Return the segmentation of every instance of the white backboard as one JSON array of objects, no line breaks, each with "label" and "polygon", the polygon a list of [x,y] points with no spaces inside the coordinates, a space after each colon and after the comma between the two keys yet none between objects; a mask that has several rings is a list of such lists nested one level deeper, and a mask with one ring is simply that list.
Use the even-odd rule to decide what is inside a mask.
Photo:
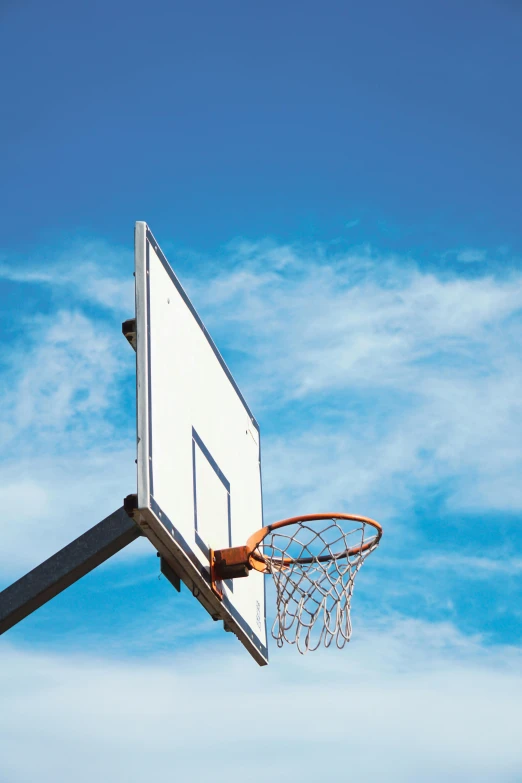
[{"label": "white backboard", "polygon": [[211,338],[146,224],[138,221],[135,228],[135,259],[137,362],[138,506],[141,525],[148,537],[214,619],[223,619],[226,628],[233,631],[259,664],[268,663],[266,632],[264,576],[252,570],[248,577],[223,582],[223,602],[211,591],[208,550],[244,545],[250,534],[263,526],[259,427]]}]

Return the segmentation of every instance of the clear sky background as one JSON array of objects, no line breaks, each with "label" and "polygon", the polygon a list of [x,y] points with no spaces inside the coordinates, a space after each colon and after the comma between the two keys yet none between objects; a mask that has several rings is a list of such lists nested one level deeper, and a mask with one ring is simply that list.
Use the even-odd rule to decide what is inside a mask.
[{"label": "clear sky background", "polygon": [[120,333],[121,321],[133,315],[133,223],[147,220],[220,348],[261,426],[266,520],[332,507],[376,517],[386,534],[359,577],[353,604],[354,637],[347,649],[300,655],[271,646],[271,666],[259,669],[230,634],[223,634],[185,590],[179,596],[158,573],[158,561],[148,542],[139,541],[31,616],[0,639],[0,781],[117,780],[135,783],[159,776],[194,781],[230,781],[230,757],[246,780],[315,782],[326,775],[368,781],[519,781],[522,775],[521,577],[522,447],[522,302],[521,157],[522,3],[512,0],[359,2],[154,0],[147,2],[0,2],[1,145],[0,282],[2,337],[0,348],[0,499],[1,503],[0,588],[9,584],[119,506],[135,485],[134,354]]}]

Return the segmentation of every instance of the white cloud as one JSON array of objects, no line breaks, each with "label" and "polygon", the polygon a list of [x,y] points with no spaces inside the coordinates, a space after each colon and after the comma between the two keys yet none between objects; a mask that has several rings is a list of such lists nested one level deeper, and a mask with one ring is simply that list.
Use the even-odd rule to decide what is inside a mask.
[{"label": "white cloud", "polygon": [[0,549],[0,572],[4,581],[20,575],[65,545],[120,506],[125,495],[136,490],[134,417],[132,406],[127,415],[132,426],[125,427],[125,416],[119,409],[127,398],[132,402],[134,357],[123,337],[106,322],[96,322],[80,311],[62,311],[49,316],[38,316],[26,321],[29,336],[12,344],[0,398],[0,431],[2,438],[0,501],[2,508],[2,545]]},{"label": "white cloud", "polygon": [[397,621],[385,627],[366,629],[343,653],[332,650],[300,657],[292,650],[274,654],[269,668],[260,669],[239,652],[228,635],[217,645],[194,647],[184,654],[128,660],[27,652],[4,644],[1,651],[0,684],[3,696],[0,720],[3,748],[0,771],[9,783],[37,778],[44,782],[71,778],[81,783],[95,779],[136,781],[173,774],[182,780],[226,782],[238,768],[250,782],[288,779],[312,783],[326,776],[392,781],[515,781],[522,762],[518,731],[521,718],[522,683],[520,653],[509,648],[487,649],[476,639],[465,637],[450,626]]},{"label": "white cloud", "polygon": [[32,340],[19,345],[10,357],[9,365],[8,388],[5,392],[0,419],[5,436],[15,437],[30,427],[38,433],[69,429],[74,418],[78,428],[93,427],[93,419],[107,410],[114,396],[117,381],[128,371],[128,366],[117,347],[115,337],[104,323],[96,323],[80,312],[61,311],[50,317],[37,317],[26,323]]},{"label": "white cloud", "polygon": [[354,219],[350,220],[345,224],[345,228],[349,229],[357,227],[360,223],[361,222],[359,218]]},{"label": "white cloud", "polygon": [[416,393],[418,381],[428,375],[423,387],[431,381],[430,375],[449,375],[456,362],[464,364],[472,376],[488,367],[493,348],[503,341],[497,326],[521,310],[522,302],[522,277],[500,282],[490,278],[440,280],[430,273],[422,273],[410,264],[401,267],[392,259],[350,255],[325,262],[320,253],[311,256],[285,247],[265,249],[262,245],[256,258],[251,247],[239,254],[240,268],[223,272],[203,287],[193,280],[192,287],[207,310],[209,319],[224,333],[223,325],[242,326],[227,337],[233,347],[250,353],[262,360],[258,380],[264,379],[263,390],[284,395],[286,400],[324,391],[372,387]]},{"label": "white cloud", "polygon": [[504,576],[519,575],[522,571],[522,558],[494,555],[475,556],[457,553],[444,553],[427,555],[409,562],[410,566],[417,568],[453,571],[463,578],[479,580],[489,579]]},{"label": "white cloud", "polygon": [[134,459],[135,451],[133,443],[117,442],[110,447],[93,445],[84,451],[47,454],[43,452],[31,457],[15,457],[1,463],[2,482],[0,488],[0,502],[2,509],[2,545],[0,549],[0,578],[5,584],[23,575],[121,506],[125,495],[135,491],[136,484]]},{"label": "white cloud", "polygon": [[456,256],[457,261],[464,263],[473,263],[482,262],[488,256],[485,250],[478,249],[474,248],[467,248],[458,252]]},{"label": "white cloud", "polygon": [[350,494],[360,497],[367,488],[366,500],[390,505],[395,493],[397,510],[412,489],[451,481],[451,506],[462,509],[522,509],[522,491],[518,477],[522,469],[522,404],[519,393],[522,377],[522,363],[519,347],[522,337],[522,276],[514,274],[501,279],[488,276],[470,279],[425,273],[407,259],[380,256],[367,248],[342,255],[329,255],[326,248],[280,246],[266,243],[235,243],[230,252],[233,263],[202,284],[195,279],[188,285],[219,343],[243,356],[242,381],[255,409],[289,423],[288,412],[301,405],[307,417],[293,417],[294,426],[284,425],[282,435],[265,441],[265,476],[271,478],[270,458],[277,462],[280,486],[286,485],[293,497],[303,486],[332,499],[340,496],[342,480]]},{"label": "white cloud", "polygon": [[71,293],[78,299],[98,305],[123,314],[127,317],[132,317],[134,294],[134,285],[132,275],[133,265],[131,252],[125,249],[114,247],[104,241],[78,241],[68,249],[52,256],[51,260],[44,258],[31,265],[16,263],[5,263],[0,265],[0,278],[14,282],[45,285],[57,293],[62,289]]}]

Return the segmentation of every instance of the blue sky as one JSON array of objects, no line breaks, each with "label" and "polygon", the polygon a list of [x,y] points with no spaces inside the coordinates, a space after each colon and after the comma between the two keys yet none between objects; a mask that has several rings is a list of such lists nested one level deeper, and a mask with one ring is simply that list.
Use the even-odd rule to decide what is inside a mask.
[{"label": "blue sky", "polygon": [[[516,2],[264,2],[184,2],[36,3],[0,3],[0,52],[3,82],[0,267],[3,338],[0,348],[0,497],[3,509],[0,587],[8,584],[119,506],[135,485],[134,354],[120,333],[121,321],[133,315],[133,221],[147,220],[217,343],[261,425],[266,519],[332,507],[376,517],[385,526],[384,540],[359,577],[353,607],[354,637],[347,649],[306,655],[272,647],[270,667],[258,670],[230,634],[223,634],[184,590],[179,596],[162,577],[151,545],[137,542],[3,636],[0,645],[0,775],[1,781],[122,779],[131,782],[175,772],[183,779],[229,781],[228,770],[215,769],[215,754],[233,755],[250,768],[253,736],[263,762],[248,777],[317,781],[325,757],[366,781],[519,780],[522,761],[518,732],[521,714],[521,442],[522,233],[520,227],[522,6]],[[383,753],[360,751],[376,733]],[[222,712],[210,722],[209,693]],[[292,705],[286,728],[278,704]],[[301,751],[315,741],[311,758]]]}]

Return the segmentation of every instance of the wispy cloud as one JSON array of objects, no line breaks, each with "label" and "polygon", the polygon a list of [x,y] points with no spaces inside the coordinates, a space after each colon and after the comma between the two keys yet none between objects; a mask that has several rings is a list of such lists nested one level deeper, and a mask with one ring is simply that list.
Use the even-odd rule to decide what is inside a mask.
[{"label": "wispy cloud", "polygon": [[31,426],[36,432],[64,430],[75,424],[75,431],[86,426],[93,427],[93,418],[106,411],[116,393],[116,384],[128,370],[116,347],[115,336],[107,330],[104,323],[97,323],[79,311],[60,311],[49,317],[35,317],[30,324],[29,337],[22,341],[16,352],[9,357],[8,376],[4,378],[5,388],[0,418],[5,436],[15,437]]},{"label": "wispy cloud", "polygon": [[[240,371],[248,392],[271,416],[294,405],[307,410],[306,427],[289,430],[289,416],[277,419],[284,429],[273,441],[279,468],[285,452],[289,471],[280,477],[293,492],[306,481],[294,465],[308,463],[309,488],[315,484],[335,498],[334,483],[348,475],[351,494],[372,483],[375,495],[398,493],[400,503],[411,488],[451,481],[451,503],[454,508],[522,509],[522,492],[518,478],[522,465],[520,388],[522,373],[519,345],[522,338],[522,276],[515,274],[497,278],[490,275],[471,279],[424,271],[411,261],[364,248],[338,255],[323,247],[279,246],[273,243],[243,243],[231,247],[229,262],[203,285],[194,279],[188,285],[222,344],[243,359]],[[313,474],[323,476],[326,464],[335,465],[329,482],[313,481]]]},{"label": "wispy cloud", "polygon": [[477,556],[455,553],[443,554],[425,555],[417,560],[410,561],[410,566],[420,568],[438,570],[442,571],[446,570],[454,572],[464,579],[470,579],[481,580],[495,578],[499,576],[514,576],[522,573],[522,558],[508,556],[502,557],[497,554]]},{"label": "wispy cloud", "polygon": [[124,314],[132,312],[133,305],[132,254],[130,250],[119,248],[98,240],[80,240],[71,244],[67,249],[45,254],[41,258],[31,262],[16,259],[16,263],[0,263],[0,279],[21,283],[45,286],[56,293],[63,291],[73,295],[77,300],[93,304]]},{"label": "wispy cloud", "polygon": [[361,222],[359,218],[354,219],[350,220],[345,224],[345,228],[349,229],[357,227],[360,223]]},{"label": "wispy cloud", "polygon": [[461,263],[476,263],[481,262],[485,260],[487,256],[487,251],[475,248],[467,248],[460,251],[456,254],[456,260]]},{"label": "wispy cloud", "polygon": [[57,551],[122,505],[123,498],[135,489],[134,443],[121,439],[110,446],[97,444],[93,433],[93,444],[87,448],[71,451],[50,446],[46,451],[41,445],[38,453],[29,458],[15,454],[0,463],[2,479],[0,487],[0,501],[2,505],[2,545],[0,549],[0,582],[5,585],[17,578]]},{"label": "wispy cloud", "polygon": [[234,266],[217,275],[204,287],[195,280],[191,285],[215,326],[226,336],[226,326],[236,324],[242,327],[227,336],[233,347],[263,359],[259,375],[266,379],[262,390],[283,392],[286,399],[338,389],[374,388],[416,392],[419,382],[429,373],[420,390],[431,383],[430,370],[434,365],[436,375],[446,375],[463,364],[468,373],[478,374],[490,365],[497,342],[505,342],[498,334],[498,325],[520,312],[522,301],[522,279],[518,277],[502,280],[486,277],[474,280],[440,279],[404,259],[382,256],[367,250],[329,259],[323,248],[297,248],[246,244],[236,247],[231,255]]},{"label": "wispy cloud", "polygon": [[[68,296],[68,306],[44,313],[9,312],[10,321],[19,325],[11,344],[2,346],[3,370],[0,382],[0,435],[4,450],[0,458],[0,496],[3,512],[0,572],[2,581],[6,582],[33,567],[120,506],[123,497],[135,489],[134,380],[134,357],[119,330],[119,318],[95,316],[85,306],[86,296]],[[63,283],[46,277],[45,286],[59,287]],[[34,270],[29,276],[34,283],[40,273]],[[83,279],[82,268],[77,268],[78,279]]]}]

